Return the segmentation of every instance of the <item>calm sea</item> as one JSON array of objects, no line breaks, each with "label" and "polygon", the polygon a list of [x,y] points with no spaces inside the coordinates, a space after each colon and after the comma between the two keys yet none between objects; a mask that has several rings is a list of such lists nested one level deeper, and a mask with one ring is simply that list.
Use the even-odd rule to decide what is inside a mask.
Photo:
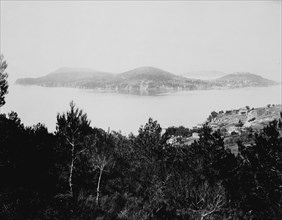
[{"label": "calm sea", "polygon": [[68,88],[50,88],[35,86],[27,86],[11,85],[9,88],[9,93],[6,98],[6,103],[1,110],[2,113],[7,113],[12,110],[17,112],[22,121],[26,125],[31,125],[39,123],[43,123],[48,127],[49,131],[54,131],[56,126],[56,114],[69,110],[69,104],[72,99],[86,114],[91,121],[92,126],[113,130],[120,131],[124,134],[137,133],[140,126],[145,124],[150,116],[159,122],[162,127],[175,126],[182,125],[188,127],[192,127],[204,121],[213,110],[217,111],[224,110],[237,109],[247,105],[251,107],[261,107],[270,104],[281,104],[281,86],[263,87],[250,88],[226,90],[184,91],[169,94],[154,96],[144,96],[110,93],[101,93],[88,90],[84,90]]}]

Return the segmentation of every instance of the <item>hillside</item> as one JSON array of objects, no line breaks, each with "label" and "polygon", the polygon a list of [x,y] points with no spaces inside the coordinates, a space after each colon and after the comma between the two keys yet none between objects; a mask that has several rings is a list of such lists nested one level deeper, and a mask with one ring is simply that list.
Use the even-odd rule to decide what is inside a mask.
[{"label": "hillside", "polygon": [[251,86],[266,86],[275,84],[275,82],[271,80],[267,79],[264,78],[258,75],[249,73],[247,72],[237,72],[235,73],[229,74],[224,76],[217,79],[216,80],[216,81],[230,84],[232,83],[235,85],[242,86],[246,85]]},{"label": "hillside", "polygon": [[146,66],[148,67],[141,67],[117,74],[112,74],[94,70],[85,69],[61,68],[45,76],[37,78],[28,78],[18,79],[15,83],[26,85],[35,85],[55,87],[73,87],[115,92],[141,94],[156,94],[176,90],[188,90],[205,89],[209,86],[207,82],[199,80],[193,80],[180,76],[174,74],[158,68]]},{"label": "hillside", "polygon": [[36,78],[24,78],[16,80],[17,85],[18,84],[22,84],[29,85],[31,84],[47,86],[71,86],[80,83],[90,81],[103,81],[108,80],[114,78],[114,74],[104,72],[95,70],[79,68],[59,68],[59,69],[45,76]]},{"label": "hillside", "polygon": [[[280,121],[279,122],[280,127],[282,123],[282,104],[270,105],[270,104],[264,107],[252,108],[248,107],[250,106],[243,107],[239,109],[235,109],[217,112],[213,111],[204,124],[200,124],[190,129],[181,126],[179,127],[169,127],[166,131],[170,138],[166,143],[176,146],[180,146],[191,145],[195,141],[199,141],[199,129],[205,124],[209,126],[213,132],[220,131],[221,136],[224,140],[225,147],[230,149],[234,154],[238,154],[238,140],[246,146],[249,146],[255,143],[254,140],[254,133],[259,132],[264,128],[271,122],[274,120]],[[282,136],[282,130],[279,135]]]},{"label": "hillside", "polygon": [[260,130],[262,128],[271,121],[280,117],[280,113],[282,110],[282,104],[278,105],[269,105],[264,107],[254,108],[250,108],[249,106],[243,107],[239,109],[228,110],[224,112],[223,111],[218,113],[213,112],[211,116],[210,116],[208,120],[210,125],[214,130],[219,129],[223,129],[231,134],[233,132],[240,132],[244,128],[251,128],[256,130]]},{"label": "hillside", "polygon": [[114,74],[109,73],[96,70],[81,68],[60,68],[54,72],[47,75],[43,77],[41,77],[42,80],[59,81],[72,81],[84,79],[89,79],[93,78],[98,79],[96,78],[102,79],[107,78],[114,77]]},{"label": "hillside", "polygon": [[143,80],[162,81],[166,81],[175,79],[180,78],[180,77],[171,73],[158,68],[148,66],[146,67],[140,67],[123,73],[119,74],[120,77],[124,79],[131,80]]},{"label": "hillside", "polygon": [[243,107],[239,109],[228,110],[224,112],[222,111],[218,112],[212,112],[207,121],[209,126],[215,131],[220,130],[223,135],[226,146],[235,151],[236,151],[238,147],[237,143],[239,136],[243,142],[248,145],[253,144],[253,137],[249,135],[256,131],[257,132],[262,129],[272,121],[281,118],[282,108],[282,104],[274,105],[270,105],[270,104],[264,107],[254,108],[250,108],[249,106]]},{"label": "hillside", "polygon": [[[143,95],[164,93],[172,91],[187,90],[227,89],[253,86],[267,86],[276,84],[275,82],[254,74],[246,73],[239,73],[229,74],[214,80],[204,80],[188,78],[183,76],[180,76],[158,68],[149,66],[132,69],[122,73],[114,74],[96,70],[79,68],[61,68],[45,76],[34,78],[23,78],[16,81],[17,84],[28,85],[36,85],[52,87],[71,87],[97,90],[104,91],[139,94]],[[205,74],[209,75],[221,75],[224,73],[217,71],[213,71]]]}]

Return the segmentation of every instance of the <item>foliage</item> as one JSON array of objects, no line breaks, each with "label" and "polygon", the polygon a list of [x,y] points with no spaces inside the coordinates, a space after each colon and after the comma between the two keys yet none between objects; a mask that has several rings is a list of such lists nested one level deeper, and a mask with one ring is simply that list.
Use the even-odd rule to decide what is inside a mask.
[{"label": "foliage", "polygon": [[212,111],[207,120],[210,122],[215,118],[217,117],[219,113],[215,112],[217,111]]},{"label": "foliage", "polygon": [[86,150],[85,143],[85,137],[89,134],[91,130],[90,126],[90,122],[87,118],[87,114],[84,114],[83,111],[78,109],[75,105],[73,101],[70,104],[70,110],[65,113],[59,114],[57,115],[57,119],[56,134],[58,138],[58,150],[60,155],[65,158],[65,164],[61,167],[65,170],[62,172],[67,173],[68,184],[69,186],[69,191],[71,198],[73,195],[73,181],[74,171],[76,166],[76,162],[84,151]]},{"label": "foliage", "polygon": [[184,126],[180,126],[178,127],[168,127],[165,132],[165,135],[170,136],[177,136],[188,137],[192,135],[192,130],[191,130],[188,128],[182,127]]},{"label": "foliage", "polygon": [[7,64],[5,60],[4,59],[3,55],[0,55],[0,107],[2,107],[5,103],[5,96],[8,92],[8,83],[7,81],[8,75],[5,71],[7,67]]},{"label": "foliage", "polygon": [[[238,154],[234,156],[224,143],[224,139],[220,131],[213,132],[211,128],[206,125],[198,129],[200,137],[197,141],[189,145],[168,145],[167,140],[172,135],[179,135],[184,137],[194,131],[183,127],[167,129],[162,135],[162,128],[158,122],[150,118],[146,124],[140,127],[138,134],[126,136],[114,131],[108,132],[91,126],[86,114],[71,102],[69,111],[57,115],[57,128],[55,133],[49,133],[46,127],[40,124],[30,127],[25,127],[16,113],[12,111],[9,115],[0,114],[0,219],[109,219],[137,220],[220,219],[281,219],[282,215],[282,161],[281,120],[272,122],[260,132],[248,131],[243,135],[238,136],[239,145]],[[252,144],[244,146],[243,142],[246,137],[255,139]]]},{"label": "foliage", "polygon": [[253,219],[277,219],[281,218],[282,192],[281,186],[282,184],[282,143],[280,135],[279,137],[278,123],[277,121],[273,121],[259,133],[255,135],[255,144],[247,147],[240,143],[236,172],[234,176],[234,180],[236,184],[231,192],[231,197],[232,197],[236,208],[242,210],[243,214],[248,216]]}]

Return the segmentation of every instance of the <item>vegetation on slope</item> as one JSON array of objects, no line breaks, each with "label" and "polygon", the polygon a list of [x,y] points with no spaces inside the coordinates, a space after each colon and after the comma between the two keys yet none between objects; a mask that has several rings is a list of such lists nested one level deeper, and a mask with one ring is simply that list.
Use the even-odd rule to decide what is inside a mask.
[{"label": "vegetation on slope", "polygon": [[247,72],[236,72],[238,73],[234,73],[226,75],[215,80],[221,82],[225,82],[237,84],[241,84],[243,85],[248,84],[254,86],[266,86],[275,84],[277,83],[271,80],[267,79],[266,79],[258,75],[249,73]]},{"label": "vegetation on slope", "polygon": [[81,69],[63,68],[45,76],[37,78],[28,78],[18,79],[15,83],[27,85],[56,86],[75,87],[101,90],[115,92],[143,94],[159,93],[171,91],[186,90],[212,89],[225,88],[233,88],[251,86],[264,86],[273,85],[276,83],[254,74],[231,74],[216,80],[207,80],[191,79],[181,76],[179,76],[157,68],[148,66],[149,67],[140,67],[123,73],[115,74],[106,73],[98,71],[85,69]]},{"label": "vegetation on slope", "polygon": [[170,128],[162,134],[162,128],[158,122],[150,118],[145,125],[141,126],[137,135],[124,136],[114,131],[106,131],[91,126],[87,115],[71,101],[70,108],[67,112],[57,114],[57,124],[55,133],[50,133],[45,126],[40,123],[31,127],[26,127],[15,112],[0,115],[0,219],[82,219],[111,220],[115,219],[128,220],[166,220],[199,219],[203,220],[220,219],[262,219],[277,220],[282,218],[282,118],[272,121],[262,129],[254,133],[254,142],[247,147],[239,138],[238,143],[238,154],[234,154],[226,147],[220,130],[213,131],[207,124],[197,129],[200,137],[191,144],[174,145],[168,142],[172,135],[190,136],[193,131],[183,127],[177,128]]},{"label": "vegetation on slope", "polygon": [[[0,219],[142,219],[281,219],[282,215],[281,202],[282,196],[281,183],[282,151],[281,122],[274,121],[255,134],[255,142],[247,147],[239,141],[239,149],[237,155],[232,154],[230,150],[225,147],[223,137],[219,131],[212,132],[212,129],[205,125],[198,130],[201,138],[189,145],[173,145],[166,142],[170,137],[169,133],[162,134],[162,127],[151,118],[144,126],[140,127],[138,135],[124,136],[116,132],[107,132],[101,129],[90,127],[88,117],[72,103],[69,111],[57,116],[57,129],[55,133],[49,133],[45,126],[40,124],[30,127],[25,127],[21,122],[17,114],[13,112],[7,115],[2,114],[0,118],[0,171],[1,175],[0,192]],[[181,129],[185,134],[187,129]]]},{"label": "vegetation on slope", "polygon": [[180,78],[182,78],[166,71],[153,67],[147,66],[149,67],[141,67],[131,70],[127,72],[121,73],[120,76],[121,77],[125,79],[138,80],[149,80],[166,81],[175,79]]}]

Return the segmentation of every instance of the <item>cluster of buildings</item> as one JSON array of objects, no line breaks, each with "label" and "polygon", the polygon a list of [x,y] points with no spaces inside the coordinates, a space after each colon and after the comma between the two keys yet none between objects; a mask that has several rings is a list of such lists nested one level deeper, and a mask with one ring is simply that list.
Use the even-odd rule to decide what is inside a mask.
[{"label": "cluster of buildings", "polygon": [[[216,117],[212,118],[208,124],[212,129],[213,131],[220,130],[224,137],[224,140],[235,140],[237,136],[261,129],[270,122],[281,117],[280,114],[282,115],[282,105],[267,105],[266,107],[258,108],[254,109],[247,106],[239,109],[226,111],[226,112],[221,111]],[[189,145],[198,140],[199,138],[199,133],[195,132],[189,137],[177,136],[171,136],[167,143],[174,146]],[[199,125],[195,127],[195,130],[203,126]]]},{"label": "cluster of buildings", "polygon": [[193,135],[189,137],[177,136],[171,136],[170,139],[167,140],[167,144],[173,145],[173,146],[190,145],[195,141],[197,141],[200,137],[199,138],[199,133],[195,132],[191,134]]}]

